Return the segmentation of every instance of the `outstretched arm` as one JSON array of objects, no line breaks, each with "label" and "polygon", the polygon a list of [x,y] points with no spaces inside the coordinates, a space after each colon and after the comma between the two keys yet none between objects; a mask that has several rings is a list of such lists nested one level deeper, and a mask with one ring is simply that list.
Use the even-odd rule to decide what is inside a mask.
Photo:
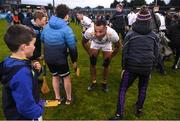
[{"label": "outstretched arm", "polygon": [[112,57],[113,57],[118,53],[120,46],[120,42],[118,40],[115,44],[114,42],[114,49],[112,53]]}]

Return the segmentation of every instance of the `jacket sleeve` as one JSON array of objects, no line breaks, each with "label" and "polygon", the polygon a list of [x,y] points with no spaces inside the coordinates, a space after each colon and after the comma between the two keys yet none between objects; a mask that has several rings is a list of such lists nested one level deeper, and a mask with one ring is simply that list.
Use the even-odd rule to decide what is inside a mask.
[{"label": "jacket sleeve", "polygon": [[122,42],[122,68],[124,71],[127,59],[128,53],[129,49],[128,51],[129,47],[129,39],[130,37],[128,35],[127,33],[127,35]]},{"label": "jacket sleeve", "polygon": [[37,119],[42,115],[44,111],[43,107],[35,102],[32,92],[33,91],[32,82],[32,75],[30,70],[26,67],[24,67],[15,74],[10,82],[10,87],[12,90],[12,94],[13,98],[15,101],[18,112],[25,117],[31,119]]},{"label": "jacket sleeve", "polygon": [[155,61],[157,61],[159,54],[160,51],[159,48],[160,41],[158,37],[156,35],[156,40],[154,42],[154,51]]},{"label": "jacket sleeve", "polygon": [[68,47],[71,59],[72,63],[77,62],[77,58],[78,56],[76,44],[75,36],[71,28],[69,27],[68,26],[65,32],[65,38],[66,44]]},{"label": "jacket sleeve", "polygon": [[42,43],[43,41],[44,43],[44,29],[41,33],[40,39]]}]

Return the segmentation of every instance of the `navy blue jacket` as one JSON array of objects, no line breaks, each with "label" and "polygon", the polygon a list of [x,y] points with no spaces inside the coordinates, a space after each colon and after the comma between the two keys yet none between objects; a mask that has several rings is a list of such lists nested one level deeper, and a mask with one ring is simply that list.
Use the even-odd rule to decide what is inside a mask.
[{"label": "navy blue jacket", "polygon": [[[31,71],[31,67],[28,60],[21,60],[9,57],[5,59],[3,65],[3,69],[5,73],[3,74],[1,82],[2,82],[3,86],[2,103],[3,109],[6,119],[15,120],[20,120],[33,119],[37,119],[43,114],[44,110],[41,104],[36,103],[34,91],[34,87],[33,76]],[[7,79],[8,74],[12,72],[13,70],[14,69],[18,67],[19,66],[23,66],[15,73],[14,74],[10,79],[11,80]]]},{"label": "navy blue jacket", "polygon": [[132,72],[137,72],[141,73],[146,72],[150,72],[156,59],[157,58],[159,49],[158,48],[158,44],[159,40],[157,36],[152,30],[150,26],[150,22],[140,22],[136,21],[133,25],[132,27],[132,31],[129,31],[126,36],[122,44],[123,44],[122,64],[123,68]]},{"label": "navy blue jacket", "polygon": [[40,38],[42,29],[41,27],[35,26],[34,21],[33,19],[32,19],[29,26],[30,27],[33,29],[36,34],[35,51],[34,49],[33,57],[32,55],[31,60],[37,60],[39,56],[40,58],[41,54],[41,42]]},{"label": "navy blue jacket", "polygon": [[68,62],[67,59],[67,49],[69,49],[70,54],[72,62],[76,62],[77,60],[77,51],[75,37],[72,30],[67,24],[67,22],[63,19],[59,18],[55,16],[52,16],[50,19],[48,24],[46,25],[41,34],[41,40],[43,41],[44,45],[44,51],[45,61],[50,64],[65,64]]},{"label": "navy blue jacket", "polygon": [[172,43],[173,47],[178,48],[180,48],[180,22],[176,24],[174,24],[169,26],[168,31],[168,36],[170,39]]}]

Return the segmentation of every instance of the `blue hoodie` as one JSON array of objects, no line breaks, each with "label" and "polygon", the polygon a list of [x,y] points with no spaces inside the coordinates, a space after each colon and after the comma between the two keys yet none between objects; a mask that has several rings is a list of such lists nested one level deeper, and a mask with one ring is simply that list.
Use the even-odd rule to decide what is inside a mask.
[{"label": "blue hoodie", "polygon": [[[5,116],[8,119],[15,120],[24,119],[22,120],[29,119],[36,119],[40,117],[43,114],[44,110],[42,106],[42,105],[36,103],[34,98],[33,91],[34,88],[33,83],[33,76],[31,71],[31,67],[29,65],[29,61],[27,60],[21,60],[9,57],[5,59],[3,64],[4,76],[3,74],[4,77],[2,81],[3,87],[3,96],[2,94],[3,100],[3,108]],[[24,66],[21,68],[15,73],[14,74],[10,80],[7,79],[7,75],[10,73],[12,73],[13,69],[17,68],[19,66]]]},{"label": "blue hoodie", "polygon": [[70,54],[72,62],[76,62],[77,60],[77,51],[75,37],[72,30],[67,24],[67,22],[63,19],[59,18],[55,16],[52,16],[49,21],[49,22],[45,27],[42,32],[41,37],[42,42],[43,40],[44,45],[45,53],[44,51],[45,60],[47,63],[52,64],[66,64],[67,62],[67,49],[69,49]]}]

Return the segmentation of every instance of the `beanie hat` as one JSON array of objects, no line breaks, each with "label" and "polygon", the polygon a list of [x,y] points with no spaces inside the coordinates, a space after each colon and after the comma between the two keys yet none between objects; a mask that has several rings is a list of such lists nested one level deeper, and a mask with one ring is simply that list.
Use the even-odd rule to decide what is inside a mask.
[{"label": "beanie hat", "polygon": [[138,13],[137,16],[137,20],[143,21],[147,21],[151,19],[151,14],[149,10],[148,11],[147,7],[142,7]]}]

